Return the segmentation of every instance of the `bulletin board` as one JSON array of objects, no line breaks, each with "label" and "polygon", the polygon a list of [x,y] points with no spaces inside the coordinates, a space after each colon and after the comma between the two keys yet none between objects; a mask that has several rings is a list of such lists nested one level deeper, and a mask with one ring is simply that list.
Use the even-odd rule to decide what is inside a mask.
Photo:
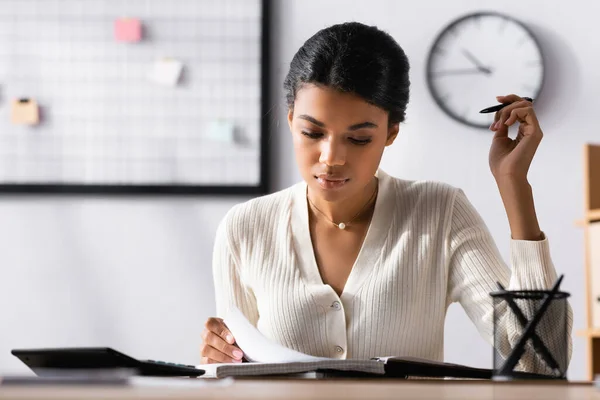
[{"label": "bulletin board", "polygon": [[267,178],[268,39],[269,0],[0,0],[0,193],[261,194],[266,192]]}]

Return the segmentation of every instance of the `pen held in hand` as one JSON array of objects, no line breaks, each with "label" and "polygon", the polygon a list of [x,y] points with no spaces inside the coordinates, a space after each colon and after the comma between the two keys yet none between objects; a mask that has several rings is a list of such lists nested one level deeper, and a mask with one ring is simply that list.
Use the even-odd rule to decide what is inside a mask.
[{"label": "pen held in hand", "polygon": [[[497,105],[486,108],[480,111],[479,113],[489,113],[496,112],[513,103],[503,103]],[[522,99],[533,103],[533,99],[528,97],[524,97]]]}]

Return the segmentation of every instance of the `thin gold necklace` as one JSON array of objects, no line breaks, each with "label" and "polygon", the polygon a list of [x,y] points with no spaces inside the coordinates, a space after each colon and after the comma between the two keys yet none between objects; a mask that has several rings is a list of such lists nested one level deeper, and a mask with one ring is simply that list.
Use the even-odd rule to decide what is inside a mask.
[{"label": "thin gold necklace", "polygon": [[307,198],[312,207],[325,217],[330,222],[335,226],[342,230],[346,229],[357,217],[361,215],[366,208],[372,201],[378,192],[378,187],[376,189],[370,198],[360,210],[347,222],[336,223],[332,220],[313,203],[307,195]]}]

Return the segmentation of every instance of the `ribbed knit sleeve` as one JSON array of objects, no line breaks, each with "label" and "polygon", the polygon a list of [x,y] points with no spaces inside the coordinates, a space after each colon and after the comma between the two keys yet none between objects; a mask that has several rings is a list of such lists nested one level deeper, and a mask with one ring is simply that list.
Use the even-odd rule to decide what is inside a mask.
[{"label": "ribbed knit sleeve", "polygon": [[496,281],[507,287],[510,279],[510,271],[503,261],[488,229],[478,213],[470,203],[462,191],[458,190],[452,206],[452,211],[450,215],[450,228],[447,245],[448,257],[448,293],[450,302],[459,302],[480,333],[488,342],[492,344],[493,328],[493,311],[491,299],[489,293],[497,290]]},{"label": "ribbed knit sleeve", "polygon": [[236,209],[232,209],[227,215],[220,224],[217,230],[213,252],[213,260],[212,264],[217,312],[217,316],[223,318],[227,312],[230,305],[235,305],[246,317],[252,324],[256,326],[258,319],[258,311],[255,297],[251,290],[242,283],[240,268],[241,264],[237,247],[234,240],[235,236],[234,225],[231,221]]},{"label": "ribbed knit sleeve", "polygon": [[510,249],[511,264],[513,268],[510,284],[510,289],[547,289],[552,287],[557,279],[557,275],[550,256],[549,241],[545,238],[539,241],[511,240]]},{"label": "ribbed knit sleeve", "polygon": [[[550,288],[556,279],[556,273],[551,260],[547,239],[536,241],[511,240],[511,261],[512,273],[503,261],[489,231],[481,218],[462,191],[458,190],[453,204],[447,245],[448,257],[448,287],[449,301],[458,301],[481,334],[490,344],[494,344],[493,329],[494,308],[490,293],[498,290],[497,281],[510,290],[545,290]],[[496,348],[503,354],[508,354],[524,331],[508,307],[495,310],[499,313],[497,320]],[[534,356],[530,347],[519,365],[519,369],[537,372],[547,372],[543,363]],[[565,332],[541,328],[537,330],[547,333],[546,341],[551,348],[554,343],[558,349]],[[572,309],[567,307],[567,319],[569,342],[572,326]],[[554,319],[564,318],[564,315],[547,315],[545,325],[551,325]],[[523,311],[530,320],[532,311],[526,308]],[[571,345],[569,344],[568,359],[570,359]]]}]

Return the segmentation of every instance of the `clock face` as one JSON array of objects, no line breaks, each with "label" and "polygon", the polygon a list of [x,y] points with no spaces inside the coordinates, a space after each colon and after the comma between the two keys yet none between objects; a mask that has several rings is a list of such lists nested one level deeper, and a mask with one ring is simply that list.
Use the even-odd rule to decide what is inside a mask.
[{"label": "clock face", "polygon": [[427,83],[436,102],[449,116],[462,123],[475,127],[488,128],[493,120],[494,114],[479,114],[481,109],[497,104],[495,97],[499,95],[515,94],[536,99],[542,88],[544,73],[543,57],[539,45],[532,33],[521,23],[510,17],[495,13],[478,13],[463,17],[453,22],[439,35],[430,51],[427,66]]}]

